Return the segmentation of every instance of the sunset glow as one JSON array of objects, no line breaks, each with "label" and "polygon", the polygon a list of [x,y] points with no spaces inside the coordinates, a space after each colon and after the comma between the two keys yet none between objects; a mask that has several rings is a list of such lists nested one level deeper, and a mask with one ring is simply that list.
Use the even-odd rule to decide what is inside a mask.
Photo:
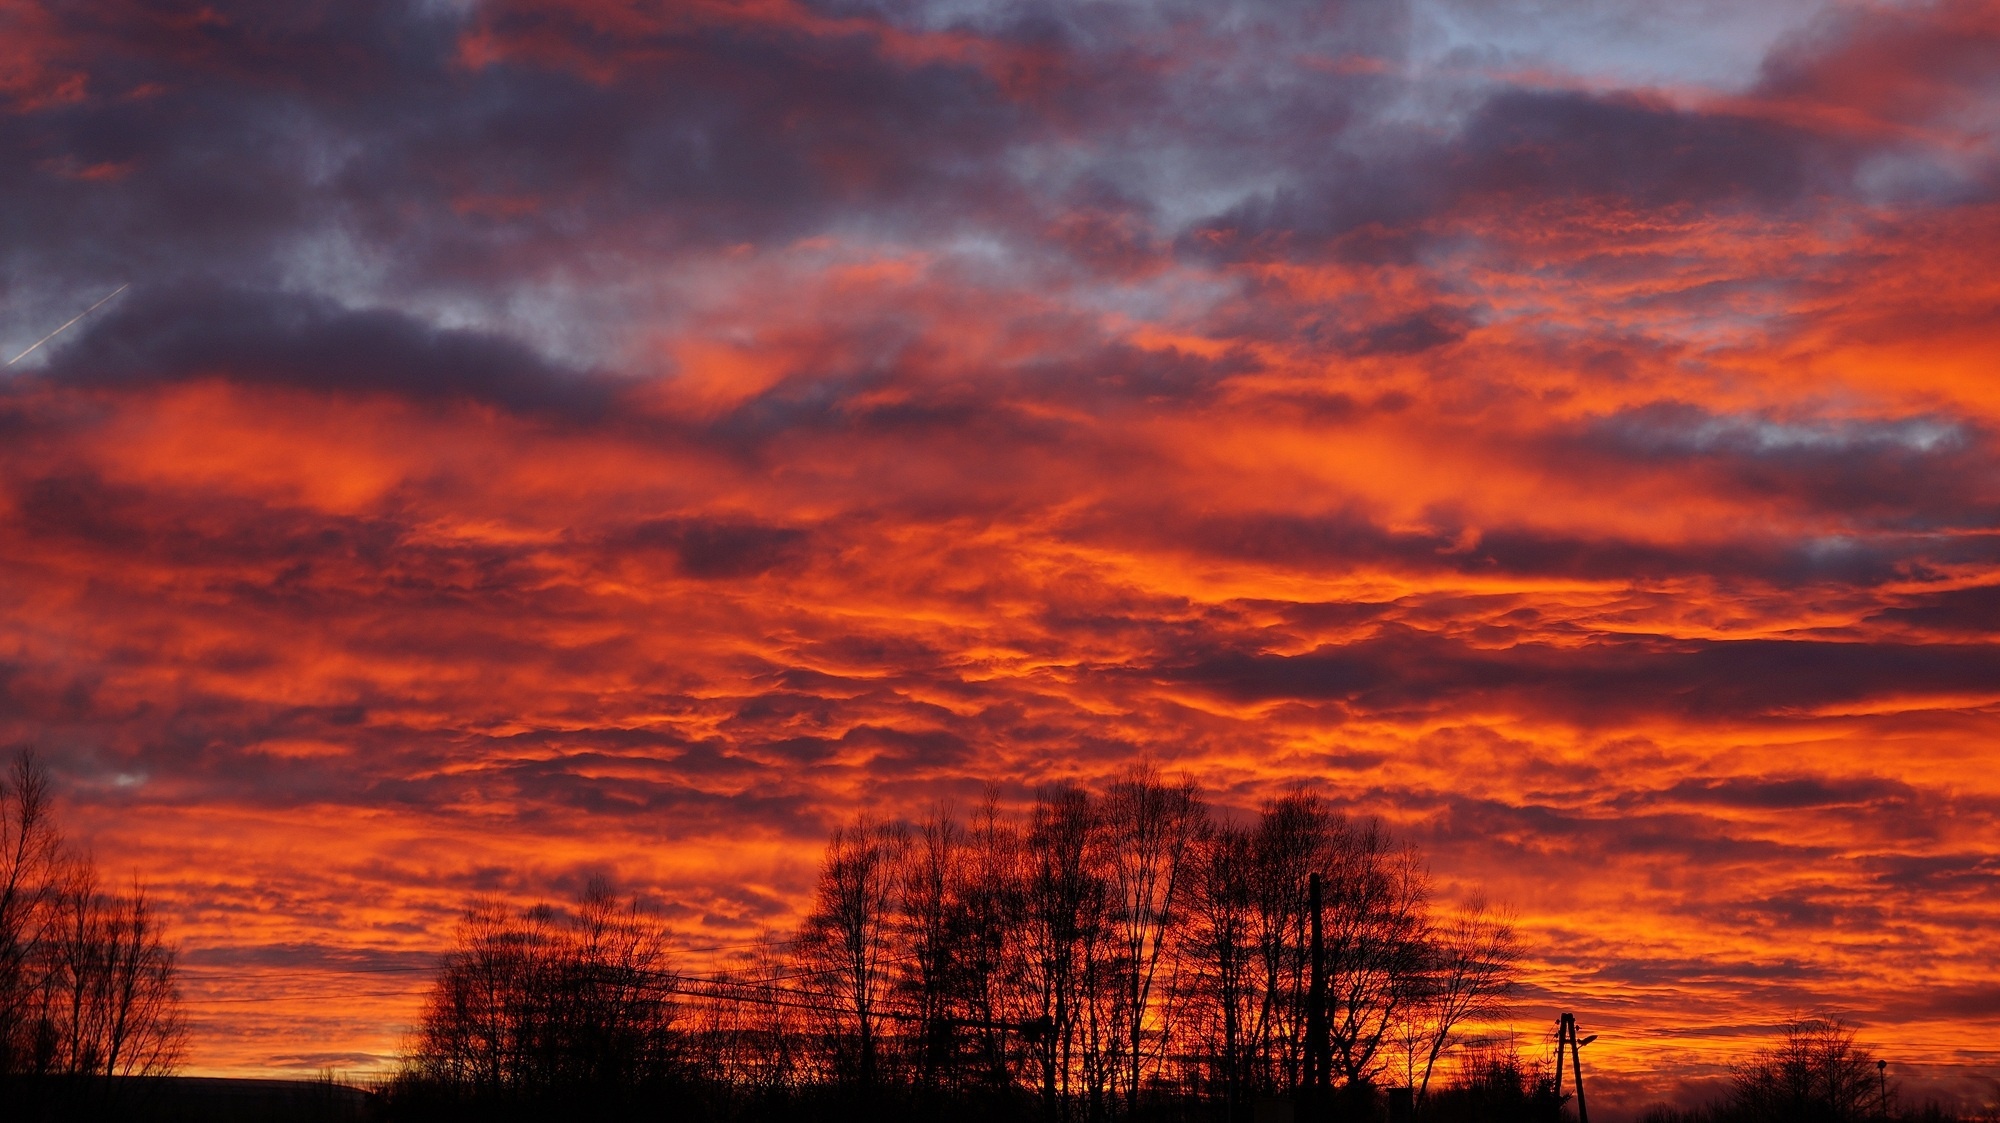
[{"label": "sunset glow", "polygon": [[1914,1087],[1977,1095],[2000,1075],[2000,41],[1996,2],[1607,3],[816,0],[453,0],[293,5],[0,1],[0,130],[7,150],[0,347],[10,357],[124,282],[131,288],[0,375],[0,742],[51,762],[68,835],[153,894],[183,946],[192,1072],[369,1074],[392,1065],[456,915],[474,893],[559,897],[601,872],[665,910],[700,970],[800,915],[827,831],[864,808],[891,818],[1113,773],[1140,759],[1199,778],[1219,811],[1242,815],[1297,778],[1420,844],[1446,901],[1482,893],[1516,912],[1530,965],[1514,1025],[1529,1050],[1574,1009],[1613,1117],[1712,1076],[1802,1011],[1843,1012]]}]

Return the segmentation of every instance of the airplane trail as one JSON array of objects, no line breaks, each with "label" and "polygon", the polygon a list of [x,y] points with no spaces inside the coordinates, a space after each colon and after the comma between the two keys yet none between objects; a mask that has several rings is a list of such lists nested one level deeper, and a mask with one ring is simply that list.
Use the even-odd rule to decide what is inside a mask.
[{"label": "airplane trail", "polygon": [[128,281],[72,319],[46,335],[9,361],[6,365],[10,367],[37,349],[45,343],[124,291],[129,285]]}]

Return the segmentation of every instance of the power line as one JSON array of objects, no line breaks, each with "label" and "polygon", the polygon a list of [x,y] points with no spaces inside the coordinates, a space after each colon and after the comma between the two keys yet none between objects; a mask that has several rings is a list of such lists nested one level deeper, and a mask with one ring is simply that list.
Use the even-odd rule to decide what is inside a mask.
[{"label": "power line", "polygon": [[[634,974],[648,978],[674,992],[721,1001],[750,1002],[831,1013],[848,1012],[850,995],[778,985],[785,982],[819,978],[844,971],[845,967],[837,966],[800,971],[756,981],[665,970],[635,969]],[[430,988],[428,983],[424,988],[372,992],[338,991],[293,991],[264,995],[243,995],[197,999],[196,1005],[300,1001],[345,997],[389,997],[417,995]],[[419,965],[376,965],[328,969],[324,973],[388,973],[437,970]],[[894,1020],[921,1020],[923,1015],[885,1003],[874,1003],[870,1013]],[[285,969],[250,974],[206,975],[189,981],[202,982],[221,980],[267,980]],[[917,958],[913,953],[877,960],[877,967],[898,964]],[[757,996],[725,993],[727,988],[765,992]],[[705,991],[682,989],[688,987],[705,987]],[[824,1000],[815,1005],[810,999]]]},{"label": "power line", "polygon": [[[437,971],[437,964],[330,965],[324,964],[274,966],[260,972],[226,968],[219,971],[197,965],[184,965],[180,968],[184,974],[192,975],[198,972],[201,979],[230,979],[253,980],[269,977],[272,973],[295,972],[309,972],[329,974],[362,974]],[[725,951],[750,950],[768,946],[764,941],[750,943],[674,948],[673,954],[702,954]],[[903,962],[915,956],[906,954],[881,961],[886,963]],[[807,972],[801,975],[783,976],[778,978],[794,978],[822,972]]]},{"label": "power line", "polygon": [[401,973],[437,970],[435,965],[406,965],[400,966],[383,965],[370,967],[359,966],[349,967],[274,967],[261,971],[238,971],[226,973],[211,972],[201,967],[181,967],[182,973],[198,981],[235,979],[248,980],[266,979],[273,975],[291,972],[325,974],[352,974]]},{"label": "power line", "polygon": [[395,997],[417,995],[422,991],[405,989],[407,990],[367,992],[348,991],[307,994],[292,994],[224,997],[203,999],[191,1004],[196,1008],[216,1004],[275,1002],[290,1000],[309,1000],[333,998],[366,997]]}]

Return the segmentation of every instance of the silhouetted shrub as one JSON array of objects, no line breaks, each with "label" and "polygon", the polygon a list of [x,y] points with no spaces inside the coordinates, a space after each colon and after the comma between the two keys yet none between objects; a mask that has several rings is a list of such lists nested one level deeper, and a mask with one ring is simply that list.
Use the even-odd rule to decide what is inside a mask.
[{"label": "silhouetted shrub", "polygon": [[1442,1087],[1431,1090],[1420,1105],[1419,1117],[1426,1123],[1560,1123],[1568,1096],[1556,1087],[1553,1073],[1546,1063],[1527,1063],[1513,1049],[1488,1048],[1472,1052],[1460,1065],[1458,1073]]},{"label": "silhouetted shrub", "polygon": [[1857,1042],[1854,1029],[1837,1018],[1806,1018],[1786,1025],[1782,1041],[1759,1052],[1734,1070],[1729,1094],[1713,1103],[1685,1109],[1660,1104],[1642,1113],[1640,1123],[1858,1123],[1874,1119],[1888,1123],[1955,1123],[1961,1116],[1935,1101],[1909,1109],[1898,1104],[1895,1084],[1886,1081],[1874,1055]]},{"label": "silhouetted shrub", "polygon": [[502,1111],[587,1110],[601,1114],[656,1098],[679,1076],[678,1036],[664,929],[635,905],[621,908],[607,886],[595,882],[567,913],[540,906],[517,915],[490,901],[470,908],[428,1000],[418,1040],[388,1094],[407,1111],[420,1106],[437,1115],[469,1113],[485,1118]]}]

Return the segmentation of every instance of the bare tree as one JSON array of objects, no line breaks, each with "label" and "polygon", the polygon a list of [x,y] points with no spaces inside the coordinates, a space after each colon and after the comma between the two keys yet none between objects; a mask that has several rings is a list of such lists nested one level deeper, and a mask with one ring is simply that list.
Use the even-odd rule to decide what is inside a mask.
[{"label": "bare tree", "polygon": [[1264,1082],[1287,1091],[1298,1088],[1302,1075],[1309,998],[1308,911],[1307,887],[1310,875],[1330,868],[1337,839],[1345,836],[1345,823],[1316,792],[1300,784],[1264,805],[1252,840],[1250,877],[1256,906],[1255,936],[1260,962],[1260,1002],[1248,1035]]},{"label": "bare tree", "polygon": [[1037,1001],[1037,1013],[1049,1029],[1036,1044],[1045,1109],[1052,1115],[1069,1116],[1074,1077],[1087,1050],[1086,985],[1094,975],[1104,919],[1106,887],[1088,860],[1097,822],[1090,794],[1078,786],[1063,786],[1038,793],[1027,837],[1028,864],[1024,910],[1024,964]]},{"label": "bare tree", "polygon": [[664,927],[644,912],[636,899],[622,904],[607,880],[593,879],[579,897],[556,959],[551,1028],[563,1043],[551,1049],[560,1081],[590,1087],[623,1088],[640,1086],[672,1070],[677,1057],[677,1035],[672,1032],[675,1016]]},{"label": "bare tree", "polygon": [[1184,867],[1207,825],[1205,806],[1191,778],[1170,786],[1150,766],[1139,765],[1108,787],[1103,808],[1105,862],[1123,976],[1122,1001],[1124,1084],[1128,1112],[1136,1111],[1146,1056],[1146,1035],[1161,957],[1177,927]]},{"label": "bare tree", "polygon": [[[1267,801],[1254,825],[1211,827],[1198,789],[1137,767],[1096,794],[1074,784],[1042,789],[1022,820],[1003,815],[992,791],[968,828],[942,807],[915,829],[862,817],[834,831],[823,855],[813,905],[787,948],[769,944],[728,976],[697,981],[680,1022],[653,981],[665,975],[659,934],[599,885],[566,913],[475,905],[438,983],[409,1071],[449,1086],[505,1091],[624,1085],[690,1061],[718,1102],[761,1103],[785,1110],[936,1114],[969,1093],[1000,1103],[1034,1089],[1051,1121],[1142,1116],[1171,1064],[1187,1092],[1237,1119],[1259,1091],[1297,1091],[1308,1022],[1330,1027],[1330,1061],[1349,1086],[1364,1087],[1381,1075],[1391,1031],[1400,1032],[1410,1083],[1424,1090],[1466,1023],[1498,1012],[1519,954],[1510,925],[1479,904],[1434,923],[1418,854],[1373,823],[1351,824],[1306,786]],[[1308,938],[1313,914],[1323,920],[1325,976],[1314,985]],[[840,1083],[864,1088],[862,1103],[841,1102]],[[1321,913],[1311,910],[1313,877],[1323,881]],[[688,1027],[659,1037],[629,1027]]]},{"label": "bare tree", "polygon": [[0,787],[0,985],[0,1078],[59,1078],[57,1097],[70,1110],[97,1110],[109,1102],[112,1078],[169,1073],[178,1063],[186,1041],[178,990],[177,955],[142,889],[135,883],[129,895],[103,891],[91,858],[63,847],[53,822],[46,771],[31,753],[22,753]]},{"label": "bare tree", "polygon": [[797,1083],[801,1071],[800,1024],[797,1007],[774,1000],[792,959],[791,949],[767,934],[752,951],[745,973],[753,985],[750,993],[762,995],[766,1000],[749,1004],[749,1015],[745,1022],[747,1048],[743,1067],[753,1091],[767,1096]]},{"label": "bare tree", "polygon": [[496,1096],[514,1084],[520,1051],[515,1023],[528,960],[538,953],[541,943],[539,915],[529,915],[517,926],[508,907],[497,899],[481,899],[469,905],[459,923],[454,944],[427,1001],[418,1048],[406,1064],[420,1078],[485,1096]]},{"label": "bare tree", "polygon": [[1004,1089],[1013,1082],[1014,1038],[1006,1027],[1010,1024],[1040,1030],[1024,957],[1025,895],[1023,881],[1022,832],[1001,816],[996,793],[989,789],[976,814],[964,851],[966,868],[962,876],[962,931],[958,937],[956,984],[965,1016],[974,1026],[981,1085],[988,1090]]},{"label": "bare tree", "polygon": [[879,823],[865,816],[833,832],[822,862],[815,902],[801,932],[800,951],[815,977],[826,980],[839,993],[849,1015],[854,1053],[846,1058],[836,1042],[836,1056],[850,1063],[853,1076],[866,1088],[878,1080],[884,1019],[880,1007],[888,987],[903,862],[909,846],[908,832],[898,824]]},{"label": "bare tree", "polygon": [[1257,1056],[1254,1029],[1263,998],[1260,982],[1253,834],[1246,829],[1226,824],[1215,829],[1203,843],[1196,858],[1186,914],[1189,931],[1183,944],[1203,1022],[1209,1086],[1218,1090],[1225,1119],[1235,1119],[1245,1110],[1254,1078]]},{"label": "bare tree", "polygon": [[7,776],[0,778],[0,1079],[30,1068],[38,993],[35,967],[62,843],[50,810],[46,772],[32,752],[24,751],[14,758]]},{"label": "bare tree", "polygon": [[786,943],[767,931],[741,955],[736,967],[713,973],[709,987],[684,994],[686,1037],[683,1058],[692,1079],[723,1098],[768,1102],[789,1090],[800,1078],[800,1034],[796,1003],[783,1000],[783,991],[793,960]]},{"label": "bare tree", "polygon": [[97,906],[106,914],[102,922],[104,944],[100,962],[102,1003],[105,1009],[99,1038],[100,1072],[106,1076],[162,1076],[178,1066],[185,1049],[185,1024],[181,1013],[176,949],[168,943],[142,889],[135,881],[129,894],[101,898]]},{"label": "bare tree", "polygon": [[1419,988],[1408,1006],[1414,1058],[1422,1064],[1416,1094],[1419,1101],[1426,1097],[1438,1059],[1455,1043],[1455,1034],[1466,1021],[1497,1017],[1506,1011],[1506,1000],[1515,985],[1521,951],[1511,920],[1490,908],[1484,898],[1475,897],[1430,930]]},{"label": "bare tree", "polygon": [[1869,1116],[1879,1094],[1875,1056],[1857,1043],[1855,1029],[1836,1017],[1811,1017],[1787,1024],[1782,1041],[1736,1069],[1733,1075],[1733,1100],[1738,1116],[1752,1123],[1849,1123]]},{"label": "bare tree", "polygon": [[906,952],[903,974],[905,991],[922,1028],[917,1059],[919,1081],[926,1090],[935,1087],[941,1072],[955,1060],[957,1008],[954,984],[958,963],[959,942],[964,933],[965,867],[964,832],[946,808],[937,807],[918,831],[903,866],[900,899],[901,942]]},{"label": "bare tree", "polygon": [[1346,1084],[1364,1084],[1372,1080],[1382,1048],[1403,1006],[1418,994],[1424,959],[1429,888],[1427,873],[1413,848],[1396,845],[1379,825],[1371,822],[1339,832],[1327,883],[1325,934],[1329,1031],[1335,1062]]},{"label": "bare tree", "polygon": [[679,1055],[665,928],[634,901],[622,907],[607,884],[593,881],[567,914],[542,905],[516,913],[498,901],[480,900],[468,908],[427,1003],[417,1045],[405,1063],[405,1083],[484,1100],[528,1100],[560,1094],[613,1100],[670,1077]]}]

